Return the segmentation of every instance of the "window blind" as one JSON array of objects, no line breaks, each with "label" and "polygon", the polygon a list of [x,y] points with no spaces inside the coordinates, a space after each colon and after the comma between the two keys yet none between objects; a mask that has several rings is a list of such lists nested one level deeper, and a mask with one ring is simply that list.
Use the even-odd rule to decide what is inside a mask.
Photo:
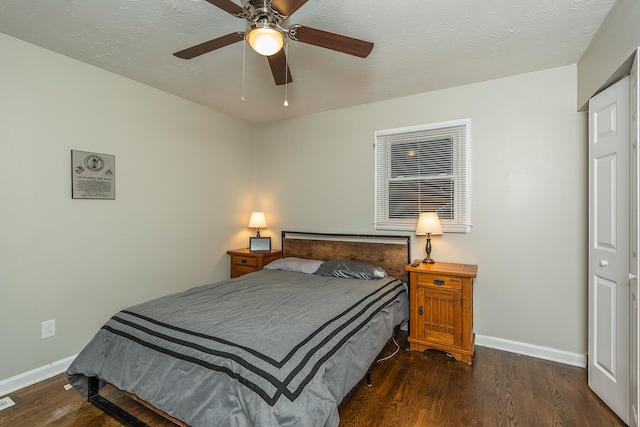
[{"label": "window blind", "polygon": [[445,232],[468,232],[470,228],[469,195],[469,119],[427,125],[379,131],[375,132],[375,183],[375,227],[379,229],[398,230],[415,230],[417,219],[420,212],[437,212]]}]

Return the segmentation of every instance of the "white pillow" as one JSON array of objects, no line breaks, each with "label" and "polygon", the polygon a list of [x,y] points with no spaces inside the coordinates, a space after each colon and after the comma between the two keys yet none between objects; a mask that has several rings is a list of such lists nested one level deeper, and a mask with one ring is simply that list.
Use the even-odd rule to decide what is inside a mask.
[{"label": "white pillow", "polygon": [[281,270],[313,274],[324,261],[319,260],[305,259],[293,257],[285,257],[271,262],[264,267],[264,269],[275,270]]}]

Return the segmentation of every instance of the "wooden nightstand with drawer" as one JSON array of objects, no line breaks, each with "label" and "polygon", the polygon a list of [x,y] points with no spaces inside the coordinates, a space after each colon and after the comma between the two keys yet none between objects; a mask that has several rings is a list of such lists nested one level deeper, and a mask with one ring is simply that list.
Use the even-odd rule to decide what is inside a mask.
[{"label": "wooden nightstand with drawer", "polygon": [[438,262],[434,264],[421,264],[415,267],[409,265],[405,268],[409,272],[410,292],[410,333],[408,339],[411,350],[422,351],[429,349],[435,349],[444,351],[452,355],[455,359],[471,364],[474,353],[475,334],[473,332],[473,292],[472,285],[477,273],[477,266],[473,265]]},{"label": "wooden nightstand with drawer", "polygon": [[281,258],[282,254],[282,250],[272,250],[264,252],[251,252],[247,247],[242,249],[230,250],[226,253],[230,255],[230,277],[235,278],[251,272],[262,270],[264,266],[277,259]]}]

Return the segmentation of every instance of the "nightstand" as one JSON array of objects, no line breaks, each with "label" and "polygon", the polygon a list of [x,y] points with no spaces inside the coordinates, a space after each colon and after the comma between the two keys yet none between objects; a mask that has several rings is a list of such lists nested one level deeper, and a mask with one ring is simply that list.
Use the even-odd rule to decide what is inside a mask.
[{"label": "nightstand", "polygon": [[272,250],[264,252],[250,252],[248,248],[244,248],[242,249],[230,250],[226,253],[230,255],[230,277],[235,278],[251,272],[262,270],[264,266],[277,259],[281,258],[282,254],[282,250]]},{"label": "nightstand", "polygon": [[475,334],[473,332],[473,281],[477,273],[477,265],[472,265],[437,262],[433,264],[421,264],[415,267],[409,265],[404,269],[409,272],[410,294],[410,323],[408,340],[411,350],[422,351],[429,349],[441,350],[450,354],[457,360],[471,364],[474,353]]}]

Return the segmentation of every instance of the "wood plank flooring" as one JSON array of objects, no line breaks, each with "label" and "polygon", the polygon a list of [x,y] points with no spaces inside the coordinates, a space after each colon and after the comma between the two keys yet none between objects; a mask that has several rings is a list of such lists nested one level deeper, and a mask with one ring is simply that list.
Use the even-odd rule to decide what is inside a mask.
[{"label": "wood plank flooring", "polygon": [[[376,364],[372,370],[373,385],[369,387],[364,383],[357,386],[340,407],[341,427],[354,426],[380,427],[465,426],[557,426],[596,427],[625,425],[588,389],[585,369],[477,346],[473,366],[457,362],[443,353],[434,351],[422,353],[406,351],[406,335],[401,334],[398,341],[403,349],[392,359]],[[0,426],[51,427],[119,427],[119,423],[88,403],[74,390],[65,391],[66,379],[63,374],[10,394],[15,405],[0,412]],[[100,393],[153,427],[176,426],[113,389],[106,389]],[[390,343],[383,354],[390,354],[394,349]]]}]

